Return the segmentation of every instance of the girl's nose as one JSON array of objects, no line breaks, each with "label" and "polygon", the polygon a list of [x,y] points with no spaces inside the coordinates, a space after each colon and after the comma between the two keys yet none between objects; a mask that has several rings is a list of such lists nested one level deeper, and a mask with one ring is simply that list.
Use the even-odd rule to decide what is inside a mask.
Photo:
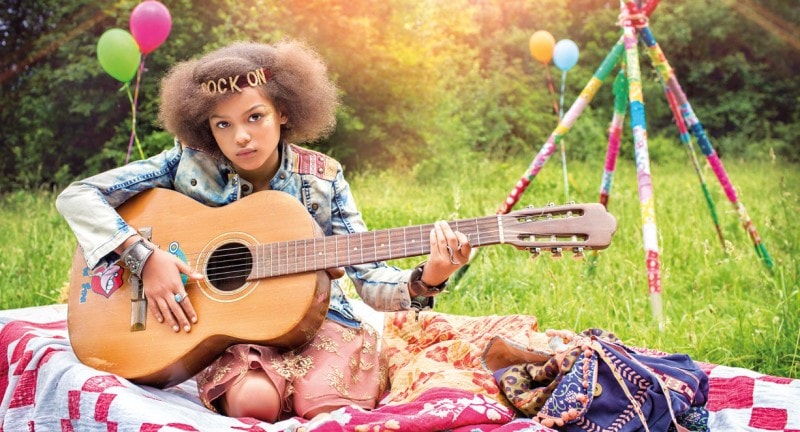
[{"label": "girl's nose", "polygon": [[249,133],[243,128],[242,128],[237,131],[236,138],[236,143],[239,145],[244,145],[248,144],[251,140],[251,137]]}]

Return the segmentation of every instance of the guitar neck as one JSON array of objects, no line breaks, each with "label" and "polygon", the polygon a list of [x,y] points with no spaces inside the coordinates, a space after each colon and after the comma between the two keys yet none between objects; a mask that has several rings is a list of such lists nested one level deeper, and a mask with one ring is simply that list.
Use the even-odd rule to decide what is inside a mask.
[{"label": "guitar neck", "polygon": [[[342,267],[359,264],[425,255],[430,253],[430,231],[434,228],[433,223],[399,228],[371,231],[353,234],[328,236],[277,243],[259,245],[252,247],[254,262],[253,271],[247,279],[255,279],[307,272]],[[490,216],[481,218],[467,219],[449,222],[453,230],[461,232],[468,236],[471,246],[476,247],[502,243],[502,216]]]}]

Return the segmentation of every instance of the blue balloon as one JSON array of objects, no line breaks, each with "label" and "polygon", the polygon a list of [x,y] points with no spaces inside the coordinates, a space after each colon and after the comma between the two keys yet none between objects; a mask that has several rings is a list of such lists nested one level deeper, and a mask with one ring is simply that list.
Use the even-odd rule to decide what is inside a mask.
[{"label": "blue balloon", "polygon": [[568,39],[564,39],[557,42],[554,48],[553,59],[554,64],[562,71],[567,71],[573,67],[577,63],[579,55],[579,49],[575,42]]}]

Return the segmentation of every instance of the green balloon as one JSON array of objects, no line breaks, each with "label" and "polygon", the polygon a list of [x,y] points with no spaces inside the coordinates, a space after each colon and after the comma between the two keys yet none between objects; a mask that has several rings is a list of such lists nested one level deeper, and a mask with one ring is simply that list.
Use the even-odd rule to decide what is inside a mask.
[{"label": "green balloon", "polygon": [[139,66],[140,58],[141,54],[138,45],[133,37],[128,31],[117,28],[107,30],[102,34],[97,44],[97,56],[100,64],[106,72],[114,78],[122,82],[128,82],[134,77]]}]

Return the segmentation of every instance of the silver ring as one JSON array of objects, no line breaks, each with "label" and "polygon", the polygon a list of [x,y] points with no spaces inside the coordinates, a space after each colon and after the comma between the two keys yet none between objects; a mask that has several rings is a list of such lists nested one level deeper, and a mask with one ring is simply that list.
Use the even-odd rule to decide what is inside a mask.
[{"label": "silver ring", "polygon": [[446,247],[448,251],[449,255],[449,259],[452,265],[459,265],[459,263],[454,260],[454,252],[452,248],[448,245]]},{"label": "silver ring", "polygon": [[179,293],[174,295],[174,298],[177,303],[181,303],[187,296],[187,294],[185,293],[181,294]]}]

